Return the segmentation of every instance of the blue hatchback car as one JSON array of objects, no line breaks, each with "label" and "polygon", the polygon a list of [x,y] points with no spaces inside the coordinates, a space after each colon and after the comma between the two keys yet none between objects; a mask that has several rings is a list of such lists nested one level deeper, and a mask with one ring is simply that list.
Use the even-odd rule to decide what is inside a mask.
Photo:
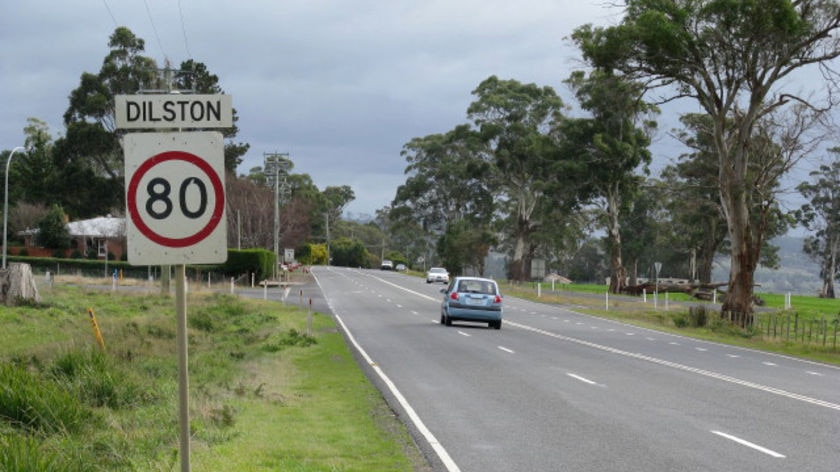
[{"label": "blue hatchback car", "polygon": [[453,321],[487,322],[490,328],[500,329],[502,322],[502,296],[495,280],[476,277],[454,277],[447,288],[441,290],[444,295],[441,307],[441,324],[450,327]]}]

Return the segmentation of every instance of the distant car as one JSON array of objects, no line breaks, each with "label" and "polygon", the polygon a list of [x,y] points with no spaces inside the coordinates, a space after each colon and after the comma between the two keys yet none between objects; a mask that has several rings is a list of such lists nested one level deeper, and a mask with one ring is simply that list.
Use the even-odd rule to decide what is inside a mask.
[{"label": "distant car", "polygon": [[389,260],[383,260],[381,264],[381,270],[393,270],[394,268],[393,262]]},{"label": "distant car", "polygon": [[491,279],[472,277],[455,277],[447,288],[440,290],[444,294],[441,306],[441,315],[440,324],[450,327],[453,321],[487,322],[490,328],[500,329],[502,323],[503,301],[497,283]]},{"label": "distant car", "polygon": [[407,270],[407,266],[406,268],[405,264],[399,263],[401,264],[397,264],[395,268],[396,271],[403,271]]},{"label": "distant car", "polygon": [[426,282],[430,284],[436,282],[449,283],[450,279],[448,271],[444,268],[436,267],[431,267],[427,273],[426,278]]}]

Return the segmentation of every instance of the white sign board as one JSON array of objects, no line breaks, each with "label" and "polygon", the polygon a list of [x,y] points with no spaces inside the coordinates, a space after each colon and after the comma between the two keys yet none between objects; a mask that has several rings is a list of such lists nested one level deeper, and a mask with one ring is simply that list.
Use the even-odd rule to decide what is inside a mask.
[{"label": "white sign board", "polygon": [[126,201],[127,205],[126,231],[129,263],[133,265],[206,264],[224,262],[227,258],[227,229],[225,201],[223,135],[218,132],[191,132],[187,133],[131,133],[124,137]]},{"label": "white sign board", "polygon": [[232,96],[219,94],[209,95],[158,94],[160,95],[115,95],[115,110],[116,128],[121,129],[139,129],[228,128],[233,125]]},{"label": "white sign board", "polygon": [[285,248],[284,251],[284,262],[286,263],[290,263],[294,262],[295,254],[295,252],[293,248]]}]

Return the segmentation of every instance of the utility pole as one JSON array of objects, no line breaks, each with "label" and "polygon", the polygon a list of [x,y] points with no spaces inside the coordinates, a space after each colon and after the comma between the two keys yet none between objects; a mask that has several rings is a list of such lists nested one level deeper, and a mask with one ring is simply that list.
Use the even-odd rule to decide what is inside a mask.
[{"label": "utility pole", "polygon": [[280,227],[279,218],[280,192],[280,176],[281,172],[286,175],[293,165],[289,158],[289,153],[264,153],[264,171],[270,185],[272,185],[274,190],[274,223],[273,248],[276,258],[273,274],[274,278],[277,279],[277,263],[280,259],[279,252],[279,231]]},{"label": "utility pole", "polygon": [[326,232],[326,237],[327,259],[326,264],[327,266],[331,265],[330,241],[330,234],[329,217],[329,213],[324,213],[325,218]]}]

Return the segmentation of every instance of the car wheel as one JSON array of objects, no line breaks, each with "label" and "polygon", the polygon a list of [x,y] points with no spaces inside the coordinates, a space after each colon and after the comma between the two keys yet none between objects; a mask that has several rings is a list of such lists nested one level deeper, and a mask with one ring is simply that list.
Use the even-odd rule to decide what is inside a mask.
[{"label": "car wheel", "polygon": [[443,312],[441,314],[440,321],[440,325],[445,325],[446,323],[446,318]]},{"label": "car wheel", "polygon": [[501,320],[499,320],[492,323],[492,327],[497,330],[498,330],[501,328],[501,324],[502,324]]},{"label": "car wheel", "polygon": [[452,321],[450,317],[444,315],[445,321],[445,326],[450,326],[452,325]]}]

